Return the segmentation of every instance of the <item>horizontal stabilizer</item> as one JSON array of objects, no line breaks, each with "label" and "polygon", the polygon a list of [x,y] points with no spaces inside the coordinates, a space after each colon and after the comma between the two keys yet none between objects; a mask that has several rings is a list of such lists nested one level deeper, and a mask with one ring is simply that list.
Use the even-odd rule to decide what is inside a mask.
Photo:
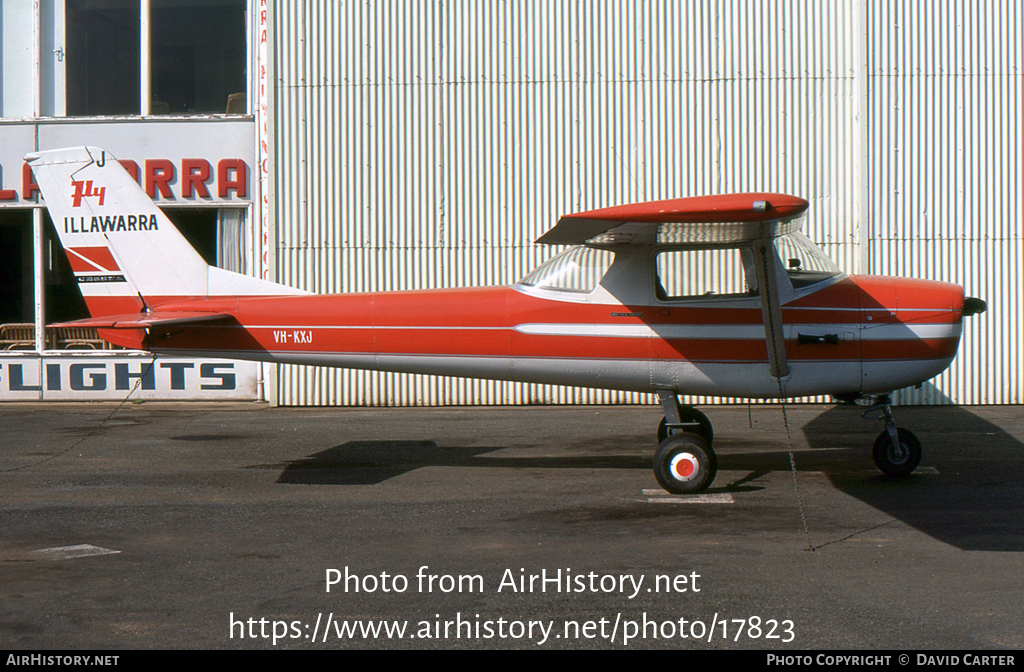
[{"label": "horizontal stabilizer", "polygon": [[114,329],[144,329],[156,326],[184,326],[196,323],[204,323],[234,319],[230,314],[217,313],[173,311],[155,312],[119,315],[110,315],[48,325],[50,327],[70,327]]}]

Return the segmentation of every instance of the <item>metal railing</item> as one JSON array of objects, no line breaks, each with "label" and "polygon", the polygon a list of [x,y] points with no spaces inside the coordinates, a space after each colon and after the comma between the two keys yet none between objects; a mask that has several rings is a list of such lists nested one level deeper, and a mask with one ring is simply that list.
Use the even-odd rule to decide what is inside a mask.
[{"label": "metal railing", "polygon": [[[47,350],[120,350],[125,349],[111,344],[99,337],[97,329],[81,327],[46,327],[45,346]],[[34,351],[36,347],[35,339],[36,329],[34,323],[9,323],[0,325],[0,351]]]}]

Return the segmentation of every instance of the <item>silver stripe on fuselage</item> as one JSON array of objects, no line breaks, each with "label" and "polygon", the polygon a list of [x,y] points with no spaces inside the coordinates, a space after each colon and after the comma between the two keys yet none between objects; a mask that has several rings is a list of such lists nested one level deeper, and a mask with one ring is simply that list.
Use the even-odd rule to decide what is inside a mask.
[{"label": "silver stripe on fuselage", "polygon": [[[513,330],[528,335],[597,337],[681,339],[700,340],[763,340],[765,336],[764,327],[760,324],[720,325],[630,324],[533,323],[516,325]],[[862,340],[911,340],[952,338],[959,337],[961,329],[960,323],[926,324],[784,324],[785,339],[796,339],[799,334],[815,335],[836,334],[848,334],[851,341],[858,332]]]},{"label": "silver stripe on fuselage", "polygon": [[[650,392],[670,385],[682,394],[770,398],[779,396],[779,382],[768,374],[767,361],[697,362],[675,360],[514,357],[302,352],[262,352],[219,350],[171,350],[160,350],[160,354],[207,357],[223,357],[282,363],[326,366],[406,373],[503,380],[522,382]],[[923,360],[893,360],[863,363],[858,360],[791,361],[791,374],[783,381],[784,396],[790,397],[863,390],[867,392],[889,391],[931,378],[946,368],[951,357]]]},{"label": "silver stripe on fuselage", "polygon": [[[393,326],[347,325],[237,325],[230,328],[253,330],[379,330],[432,331],[515,331],[526,335],[590,337],[683,339],[694,340],[760,340],[764,338],[764,326],[759,324],[654,324],[552,323],[527,323],[509,327],[455,325],[451,326],[421,325]],[[792,340],[802,334],[809,335],[842,334],[848,337],[840,340],[852,340],[857,333],[862,340],[909,340],[959,338],[962,328],[960,322],[919,324],[897,323],[791,323],[784,325],[785,338]],[[214,324],[207,328],[223,328]]]}]

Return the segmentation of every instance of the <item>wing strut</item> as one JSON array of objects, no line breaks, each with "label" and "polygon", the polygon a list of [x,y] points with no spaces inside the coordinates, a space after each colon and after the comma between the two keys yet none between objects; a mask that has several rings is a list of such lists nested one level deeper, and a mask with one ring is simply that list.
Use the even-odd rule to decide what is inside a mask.
[{"label": "wing strut", "polygon": [[754,264],[758,285],[769,360],[769,371],[772,376],[778,378],[786,376],[789,372],[785,346],[777,270],[778,261],[771,238],[762,238],[754,243],[753,248]]}]

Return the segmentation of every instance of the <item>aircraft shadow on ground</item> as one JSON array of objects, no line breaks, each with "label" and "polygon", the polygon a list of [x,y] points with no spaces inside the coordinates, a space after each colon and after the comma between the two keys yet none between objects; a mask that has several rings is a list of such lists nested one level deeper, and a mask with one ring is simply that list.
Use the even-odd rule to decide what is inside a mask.
[{"label": "aircraft shadow on ground", "polygon": [[[807,447],[795,450],[797,472],[823,472],[837,489],[943,542],[965,550],[1024,551],[1024,445],[996,425],[958,406],[895,408],[897,423],[916,431],[924,446],[923,466],[939,473],[919,473],[903,479],[889,479],[876,471],[871,459],[871,445],[882,424],[863,419],[857,407],[836,406],[817,416],[802,428]],[[606,469],[651,470],[650,455],[587,455],[522,457],[490,455],[504,447],[446,447],[431,441],[354,441],[285,464],[278,483],[332,485],[373,485],[423,467],[456,467],[534,469]],[[738,441],[719,446],[719,470],[747,472],[742,478],[728,482],[721,475],[709,492],[745,492],[764,488],[754,481],[770,472],[790,472],[789,456],[777,435],[769,439],[755,438],[759,450],[744,451]]]},{"label": "aircraft shadow on ground", "polygon": [[[961,407],[894,407],[897,423],[914,431],[921,440],[924,454],[918,473],[904,479],[891,479],[869,469],[858,473],[844,470],[838,465],[820,467],[838,489],[941,541],[965,550],[1024,551],[1024,444],[998,426]],[[883,425],[862,420],[856,409],[836,407],[820,415],[803,428],[811,448],[849,445],[859,462],[872,466],[869,448]],[[811,452],[798,456],[804,470],[814,468],[814,461],[826,459],[830,452]],[[858,433],[849,432],[838,438],[835,431],[850,422],[864,423]]]},{"label": "aircraft shadow on ground", "polygon": [[[1024,552],[1024,445],[1000,427],[958,406],[893,408],[898,425],[914,430],[921,440],[924,456],[918,471],[908,478],[887,478],[874,469],[870,447],[883,426],[880,422],[864,420],[858,407],[836,406],[817,416],[802,428],[808,449],[798,449],[793,456],[798,472],[823,472],[837,489],[940,541],[965,550]],[[791,470],[787,451],[732,452],[720,451],[719,468],[750,472],[746,482],[770,472]],[[810,508],[814,501],[804,501]]]},{"label": "aircraft shadow on ground", "polygon": [[376,484],[416,469],[431,467],[519,468],[560,469],[564,468],[617,469],[651,469],[651,458],[629,455],[553,457],[508,457],[486,456],[504,447],[442,447],[431,441],[353,441],[315,454],[310,457],[288,463],[278,480],[279,483],[358,485]]}]

